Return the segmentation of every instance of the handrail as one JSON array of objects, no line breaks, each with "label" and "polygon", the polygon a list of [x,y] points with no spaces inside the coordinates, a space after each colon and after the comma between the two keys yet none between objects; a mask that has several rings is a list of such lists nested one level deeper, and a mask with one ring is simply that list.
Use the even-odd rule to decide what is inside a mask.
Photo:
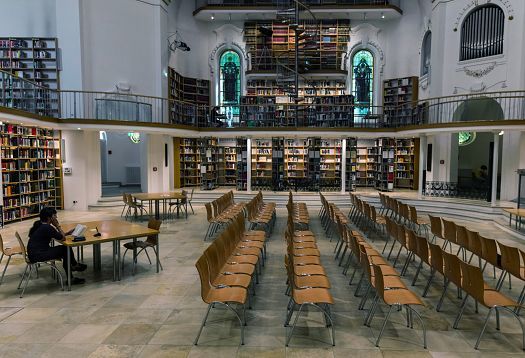
[{"label": "handrail", "polygon": [[[184,125],[197,128],[224,127],[274,127],[278,126],[299,127],[348,128],[396,128],[412,125],[450,123],[456,121],[471,121],[525,119],[525,90],[519,90],[464,94],[429,98],[398,105],[383,104],[383,106],[361,107],[352,103],[316,103],[326,101],[337,101],[339,96],[316,96],[321,99],[315,103],[282,103],[253,104],[227,105],[229,110],[234,112],[225,122],[212,117],[210,110],[213,106],[201,105],[155,96],[96,91],[58,90],[46,88],[7,72],[0,70],[0,106],[20,110],[47,118],[116,120],[138,122],[148,122]],[[485,116],[490,111],[479,110],[479,104],[490,106],[496,118]],[[13,83],[24,83],[24,87],[14,87]],[[471,101],[475,105],[462,105]]]}]

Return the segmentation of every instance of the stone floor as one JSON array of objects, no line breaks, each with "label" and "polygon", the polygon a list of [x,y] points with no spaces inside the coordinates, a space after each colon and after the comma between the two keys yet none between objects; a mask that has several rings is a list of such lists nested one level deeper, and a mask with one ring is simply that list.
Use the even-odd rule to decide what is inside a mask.
[{"label": "stone floor", "polygon": [[[369,329],[361,324],[365,313],[356,309],[360,299],[354,296],[355,285],[351,286],[333,258],[333,243],[324,235],[316,212],[311,211],[312,229],[317,235],[323,262],[333,286],[332,291],[336,303],[333,308],[336,333],[336,347],[331,347],[329,332],[322,324],[321,315],[312,310],[302,319],[289,347],[285,347],[285,330],[283,323],[286,307],[283,233],[286,211],[279,208],[277,224],[268,246],[269,256],[253,301],[253,310],[248,310],[245,345],[239,346],[240,330],[237,321],[224,309],[214,308],[197,347],[193,342],[207,307],[200,298],[200,283],[194,264],[208,244],[202,240],[207,227],[205,209],[200,207],[186,219],[166,221],[161,227],[160,250],[164,271],[158,274],[142,254],[136,274],[132,276],[129,253],[121,282],[112,282],[111,244],[102,245],[103,271],[96,274],[89,268],[82,276],[86,278],[86,284],[73,287],[71,292],[62,292],[47,270],[41,270],[40,278],[31,281],[22,299],[17,288],[24,265],[20,259],[12,260],[0,289],[0,357],[181,357],[317,357],[442,357],[523,356],[520,325],[510,315],[502,314],[502,332],[496,331],[494,319],[490,322],[478,352],[472,348],[487,310],[481,307],[479,315],[474,313],[473,304],[469,305],[457,331],[451,327],[460,302],[455,296],[455,290],[451,289],[445,299],[442,313],[435,312],[435,307],[441,291],[439,280],[433,285],[425,302],[426,308],[420,309],[428,331],[428,350],[424,350],[421,343],[422,331],[416,321],[413,331],[405,327],[402,314],[395,313],[383,336],[380,349],[374,346],[374,338],[378,333],[383,316],[378,314]],[[120,209],[93,212],[59,212],[61,222],[119,218]],[[479,230],[482,234],[523,246],[521,242],[489,223],[469,221],[462,221],[467,227]],[[13,244],[15,229],[26,236],[31,222],[10,224],[1,231],[4,240]],[[506,284],[502,291],[516,298],[523,284],[514,279],[511,291]],[[418,280],[415,292],[421,293],[428,274],[426,269]],[[85,251],[86,263],[91,264],[91,251],[88,247]],[[416,267],[411,266],[406,279],[412,279]],[[382,239],[376,238],[377,247],[382,247]],[[496,283],[490,276],[485,276],[490,284]]]}]

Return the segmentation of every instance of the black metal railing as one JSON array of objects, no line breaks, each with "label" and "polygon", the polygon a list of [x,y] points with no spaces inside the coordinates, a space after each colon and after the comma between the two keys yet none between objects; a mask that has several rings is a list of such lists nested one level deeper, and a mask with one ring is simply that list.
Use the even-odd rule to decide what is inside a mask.
[{"label": "black metal railing", "polygon": [[461,184],[457,182],[433,181],[427,181],[422,195],[433,197],[438,197],[459,198],[479,200],[489,200],[490,186],[486,183],[471,183]]},{"label": "black metal railing", "polygon": [[[196,0],[195,3],[197,9],[205,6],[222,6],[226,7],[237,6],[270,6],[275,7],[290,6],[295,4],[295,1],[291,0]],[[301,3],[311,6],[324,6],[345,5],[350,6],[354,5],[359,6],[367,5],[372,6],[383,6],[391,4],[393,2],[396,6],[399,1],[377,0],[301,0]]]},{"label": "black metal railing", "polygon": [[361,108],[356,105],[346,95],[344,101],[337,96],[331,97],[317,97],[314,102],[286,103],[242,104],[219,107],[218,116],[211,106],[193,104],[159,97],[120,93],[64,90],[59,91],[39,86],[32,82],[0,70],[0,107],[15,109],[45,117],[60,118],[64,120],[77,119],[115,120],[185,125],[193,128],[292,127],[355,128],[398,128],[410,125],[441,124],[468,121],[486,121],[521,120],[525,119],[525,91],[496,92],[450,96],[426,99],[398,106],[378,106]]}]

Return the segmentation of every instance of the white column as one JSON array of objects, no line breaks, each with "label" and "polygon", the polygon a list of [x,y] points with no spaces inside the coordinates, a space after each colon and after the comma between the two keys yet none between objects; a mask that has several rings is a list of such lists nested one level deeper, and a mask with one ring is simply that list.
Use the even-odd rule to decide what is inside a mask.
[{"label": "white column", "polygon": [[426,184],[423,179],[423,176],[426,170],[427,148],[427,139],[426,135],[421,135],[420,140],[419,157],[418,190],[418,199],[422,199],[422,193]]},{"label": "white column", "polygon": [[252,148],[252,143],[251,138],[247,138],[247,159],[246,157],[247,163],[247,192],[251,192],[251,175],[252,173],[251,168]]},{"label": "white column", "polygon": [[342,150],[340,167],[341,171],[341,193],[344,194],[346,190],[346,155],[347,139],[342,139]]},{"label": "white column", "polygon": [[492,170],[493,168],[492,177],[492,185],[491,202],[491,206],[496,206],[497,186],[498,173],[498,169],[499,163],[498,164],[499,156],[499,143],[500,137],[498,132],[494,132],[494,140],[493,157],[493,161]]}]

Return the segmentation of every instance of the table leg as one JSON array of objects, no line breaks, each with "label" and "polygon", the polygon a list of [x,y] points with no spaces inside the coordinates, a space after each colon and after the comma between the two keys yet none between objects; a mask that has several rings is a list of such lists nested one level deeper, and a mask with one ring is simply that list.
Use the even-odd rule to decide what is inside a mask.
[{"label": "table leg", "polygon": [[117,274],[116,259],[116,241],[114,241],[112,242],[113,246],[112,258],[113,264],[113,281],[116,281]]},{"label": "table leg", "polygon": [[160,216],[159,215],[159,200],[155,200],[155,219],[158,220],[159,220]]},{"label": "table leg", "polygon": [[71,291],[71,251],[68,246],[67,251],[67,265],[66,263],[67,271],[67,285],[68,291]]},{"label": "table leg", "polygon": [[136,245],[136,238],[133,238],[133,248],[132,269],[132,275],[135,275],[135,271],[136,257],[137,252]]},{"label": "table leg", "polygon": [[186,220],[188,216],[188,199],[186,199],[185,204]]},{"label": "table leg", "polygon": [[159,257],[160,252],[159,251],[159,245],[160,239],[159,241],[158,233],[157,235],[156,253],[156,272],[159,273],[160,264]]},{"label": "table leg", "polygon": [[93,244],[93,265],[94,271],[100,271],[101,269],[101,248],[100,243],[96,243],[98,244]]},{"label": "table leg", "polygon": [[122,268],[121,263],[121,254],[120,256],[121,249],[120,240],[118,240],[116,241],[117,253],[117,273],[118,275],[117,280],[120,281],[121,279]]},{"label": "table leg", "polygon": [[179,200],[178,198],[176,203],[177,207],[177,218],[179,218]]}]

